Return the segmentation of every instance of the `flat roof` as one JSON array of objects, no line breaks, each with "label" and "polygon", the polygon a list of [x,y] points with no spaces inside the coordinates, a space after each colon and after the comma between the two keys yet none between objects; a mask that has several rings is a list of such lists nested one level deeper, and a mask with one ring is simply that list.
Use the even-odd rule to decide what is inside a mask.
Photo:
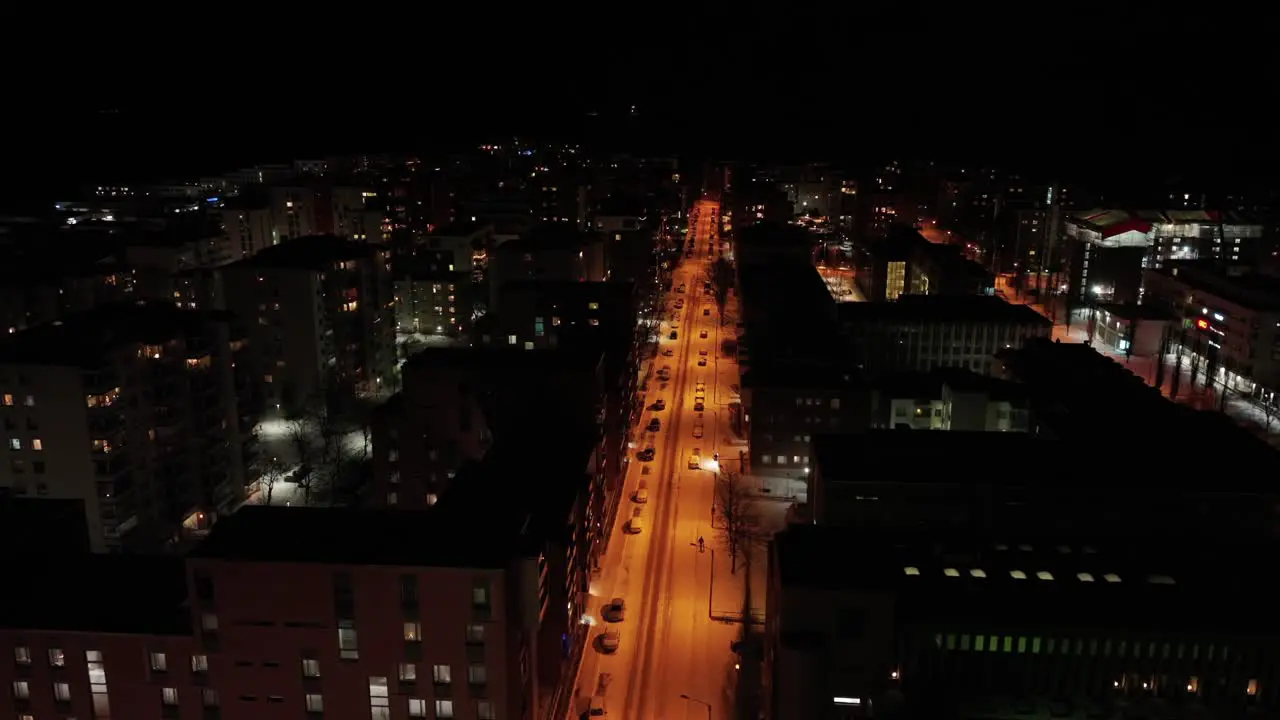
[{"label": "flat roof", "polygon": [[373,257],[378,251],[377,247],[369,244],[353,242],[334,235],[314,235],[288,240],[267,248],[250,257],[227,266],[231,268],[265,268],[311,270],[319,271],[331,269],[333,264],[338,261]]},{"label": "flat roof", "polygon": [[203,338],[210,323],[227,322],[233,317],[226,311],[205,311],[181,309],[171,302],[153,301],[139,301],[104,305],[68,316],[62,320],[33,327],[0,338],[0,363],[97,368],[112,351],[135,344],[160,344],[179,337]]},{"label": "flat roof", "polygon": [[[1082,344],[1053,342],[1045,338],[1036,338],[1017,348],[996,353],[1007,376],[1026,385],[1031,396],[1037,421],[1065,439],[1076,441],[1092,439],[1108,443],[1121,443],[1133,448],[1150,462],[1172,459],[1178,452],[1165,454],[1151,450],[1182,437],[1195,442],[1199,452],[1210,453],[1217,458],[1229,458],[1233,466],[1251,471],[1220,474],[1219,482],[1229,479],[1237,488],[1250,487],[1260,491],[1271,491],[1275,486],[1265,468],[1280,468],[1280,454],[1221,413],[1197,410],[1169,400],[1121,364]],[[1201,458],[1197,455],[1181,458],[1183,462]],[[1189,477],[1184,471],[1173,477]]]},{"label": "flat roof", "polygon": [[1272,276],[1245,272],[1226,272],[1212,262],[1198,261],[1170,262],[1166,267],[1145,269],[1145,272],[1165,277],[1190,289],[1210,294],[1241,307],[1257,311],[1280,311],[1280,279]]},{"label": "flat roof", "polygon": [[402,368],[405,373],[414,368],[459,368],[483,371],[517,368],[534,373],[540,369],[589,368],[597,366],[602,360],[602,351],[596,348],[577,347],[548,349],[538,348],[528,350],[515,346],[494,346],[483,345],[468,347],[427,347],[411,355]]},{"label": "flat roof", "polygon": [[937,368],[927,371],[908,371],[891,374],[878,379],[876,386],[882,394],[910,397],[935,399],[940,397],[944,388],[961,393],[984,393],[993,399],[1016,400],[1025,400],[1027,396],[1024,388],[1018,383],[977,373],[965,368]]},{"label": "flat roof", "polygon": [[517,531],[498,523],[477,523],[472,519],[428,510],[246,506],[215,524],[207,539],[195,548],[190,557],[249,562],[473,568],[502,569],[526,548]]},{"label": "flat roof", "polygon": [[[999,626],[1022,626],[1029,635],[1037,629],[1059,625],[1138,631],[1150,630],[1229,629],[1250,633],[1279,631],[1273,609],[1280,600],[1280,586],[1274,564],[1262,559],[1276,556],[1274,542],[1214,541],[1205,537],[1147,542],[1133,538],[1086,539],[1082,536],[1015,536],[1011,537],[868,531],[857,528],[793,524],[775,537],[773,549],[782,586],[830,591],[890,592],[895,595],[896,613],[906,622],[956,623],[957,633]],[[967,621],[989,623],[986,627],[966,626]]]},{"label": "flat roof", "polygon": [[965,323],[969,324],[996,323],[1040,326],[1044,328],[1052,328],[1052,322],[1027,305],[1010,303],[999,297],[982,295],[937,296],[906,294],[891,302],[842,302],[837,305],[837,313],[841,323]]},{"label": "flat roof", "polygon": [[7,559],[5,572],[10,580],[0,598],[0,626],[9,629],[163,635],[189,635],[192,631],[187,599],[186,573],[182,558],[153,556],[85,553],[55,557],[24,555]]},{"label": "flat roof", "polygon": [[554,222],[536,224],[524,231],[520,236],[499,245],[497,249],[508,252],[530,252],[546,250],[571,249],[601,242],[604,238],[597,232],[578,229],[573,223]]}]

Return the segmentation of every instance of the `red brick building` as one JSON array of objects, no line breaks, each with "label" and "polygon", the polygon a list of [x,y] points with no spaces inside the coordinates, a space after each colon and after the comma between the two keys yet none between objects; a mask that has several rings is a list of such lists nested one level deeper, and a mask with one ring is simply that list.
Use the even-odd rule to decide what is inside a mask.
[{"label": "red brick building", "polygon": [[332,718],[502,720],[533,717],[551,702],[538,677],[557,674],[539,670],[539,642],[560,644],[564,620],[556,621],[547,599],[562,596],[564,562],[549,562],[547,552],[565,553],[563,544],[548,544],[537,529],[550,522],[512,522],[518,513],[504,513],[499,522],[481,522],[467,513],[249,507],[224,520],[186,562],[163,558],[88,556],[50,572],[50,562],[32,566],[24,581],[0,600],[0,644],[10,649],[0,661],[0,708],[9,707],[10,717],[148,720],[152,718]]}]

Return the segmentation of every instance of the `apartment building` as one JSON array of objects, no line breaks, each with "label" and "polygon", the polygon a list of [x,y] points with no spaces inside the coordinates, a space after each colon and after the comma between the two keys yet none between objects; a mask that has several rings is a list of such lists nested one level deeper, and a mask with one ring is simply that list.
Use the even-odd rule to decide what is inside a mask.
[{"label": "apartment building", "polygon": [[936,368],[966,368],[988,375],[992,366],[992,356],[1002,350],[1020,347],[1030,339],[1050,337],[1053,324],[1028,306],[1012,304],[994,296],[926,296],[904,295],[893,303],[843,303],[838,306],[839,324],[854,363],[872,376],[906,370],[926,371]]},{"label": "apartment building", "polygon": [[267,199],[256,196],[246,195],[227,199],[217,210],[220,217],[227,242],[228,249],[234,260],[246,259],[269,247],[276,245],[281,241],[281,236],[276,226],[271,207]]},{"label": "apartment building", "polygon": [[108,305],[9,336],[0,346],[0,406],[9,458],[0,468],[0,484],[19,497],[80,500],[94,550],[155,549],[203,529],[241,503],[255,449],[251,433],[258,407],[248,369],[245,344],[225,314],[181,310],[168,302]]},{"label": "apartment building", "polygon": [[470,272],[443,272],[421,271],[411,269],[396,270],[392,281],[395,306],[395,324],[397,337],[420,335],[441,335],[453,337],[468,337],[473,324],[473,303],[478,291]]},{"label": "apartment building", "polygon": [[638,320],[638,308],[642,301],[636,284],[629,282],[579,282],[524,281],[507,283],[500,293],[502,311],[489,317],[480,341],[487,344],[528,349],[559,348],[570,350],[603,353],[603,378],[605,385],[604,426],[606,454],[605,461],[610,496],[620,489],[625,467],[630,430],[639,419],[642,408],[642,397],[639,389],[641,360],[648,347],[649,326]]},{"label": "apartment building", "polygon": [[790,525],[771,544],[763,656],[763,716],[770,720],[873,717],[888,714],[916,717],[1086,716],[1247,717],[1272,715],[1280,694],[1277,654],[1279,630],[1267,611],[1276,600],[1272,572],[1255,559],[1275,556],[1274,544],[1205,538],[1145,540],[1081,530],[1069,534],[1021,533],[980,536]]},{"label": "apartment building", "polygon": [[453,513],[297,508],[249,507],[222,522],[186,561],[149,557],[67,559],[64,572],[41,571],[42,582],[20,584],[0,599],[0,637],[13,656],[0,665],[1,700],[16,717],[242,718],[307,717],[439,718],[446,720],[531,719],[554,700],[555,689],[538,681],[561,667],[543,668],[540,661],[562,646],[561,636],[543,628],[564,627],[565,605],[549,606],[543,598],[563,598],[566,514],[562,517],[541,509],[501,512],[486,522],[471,509]]},{"label": "apartment building", "polygon": [[885,238],[861,246],[856,254],[858,269],[855,279],[865,298],[873,302],[896,300],[903,295],[940,295],[944,296],[989,295],[994,294],[994,279],[990,272],[964,256],[959,246],[930,243],[918,232],[908,227],[894,225]]},{"label": "apartment building", "polygon": [[488,278],[490,285],[489,312],[500,311],[499,298],[502,287],[509,282],[524,280],[599,282],[607,279],[607,258],[605,241],[599,233],[581,231],[569,223],[549,223],[534,226],[519,237],[497,245],[488,261]]},{"label": "apartment building", "polygon": [[558,430],[594,425],[598,441],[603,443],[602,416],[606,407],[603,354],[599,351],[526,350],[504,347],[443,348],[431,347],[411,356],[402,367],[402,390],[374,411],[371,432],[373,448],[373,504],[421,509],[436,504],[464,464],[482,459],[497,440],[542,433],[548,427]]},{"label": "apartment building", "polygon": [[99,305],[132,298],[135,278],[129,269],[100,253],[94,253],[80,261],[71,250],[72,259],[64,256],[60,260],[53,252],[41,252],[30,255],[9,255],[0,271],[0,333],[15,333],[26,328],[57,320],[69,314],[89,310]]},{"label": "apartment building", "polygon": [[263,387],[268,409],[284,411],[300,407],[318,398],[323,388],[334,386],[365,395],[376,394],[392,383],[395,363],[395,316],[389,276],[390,251],[377,246],[330,236],[316,236],[285,242],[222,269],[226,306],[239,317],[250,340],[255,372]]},{"label": "apartment building", "polygon": [[1199,370],[1211,384],[1274,403],[1276,391],[1280,391],[1280,280],[1260,274],[1228,272],[1203,263],[1171,263],[1169,267],[1144,271],[1143,305],[1166,313],[1181,324],[1172,338],[1171,352],[1180,344],[1189,364],[1194,357]]},{"label": "apartment building", "polygon": [[874,384],[870,427],[919,430],[946,430],[1000,432],[1030,432],[1034,429],[1028,394],[1016,383],[981,375],[965,369],[945,369],[924,373],[905,373],[882,379]]}]

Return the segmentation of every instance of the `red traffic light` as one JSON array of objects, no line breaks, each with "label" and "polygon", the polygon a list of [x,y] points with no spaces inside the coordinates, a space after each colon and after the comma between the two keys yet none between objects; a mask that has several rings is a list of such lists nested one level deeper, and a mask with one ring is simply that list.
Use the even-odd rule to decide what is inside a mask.
[{"label": "red traffic light", "polygon": [[1201,330],[1207,330],[1210,328],[1210,324],[1208,320],[1202,318],[1196,320],[1196,327]]}]

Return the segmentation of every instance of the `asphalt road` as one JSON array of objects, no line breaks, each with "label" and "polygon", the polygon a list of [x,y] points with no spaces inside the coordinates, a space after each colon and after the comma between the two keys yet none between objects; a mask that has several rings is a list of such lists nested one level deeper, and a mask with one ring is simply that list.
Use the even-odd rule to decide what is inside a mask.
[{"label": "asphalt road", "polygon": [[[733,717],[732,696],[736,674],[729,644],[739,636],[740,627],[710,620],[711,548],[719,548],[719,539],[710,525],[715,479],[713,452],[736,459],[739,446],[730,443],[727,406],[738,377],[733,358],[720,357],[722,333],[733,333],[733,323],[721,325],[713,298],[702,290],[705,270],[712,257],[705,251],[712,234],[710,211],[715,204],[703,199],[690,231],[695,237],[696,256],[684,260],[674,273],[674,286],[687,289],[666,299],[670,307],[682,298],[677,341],[669,340],[669,322],[661,329],[662,349],[672,349],[672,357],[658,356],[657,366],[670,365],[671,377],[664,390],[656,378],[651,379],[647,400],[665,399],[666,410],[644,412],[641,425],[658,416],[663,426],[659,433],[644,433],[635,451],[650,443],[657,449],[654,462],[631,461],[626,484],[629,499],[644,478],[650,498],[644,506],[625,500],[613,532],[624,533],[634,508],[640,508],[645,523],[643,532],[614,538],[591,592],[597,626],[579,672],[572,718],[584,712],[603,672],[613,676],[606,694],[607,715],[616,718],[702,719],[708,708],[680,697],[686,695],[711,706],[710,720]],[[615,654],[601,654],[594,639],[606,630],[598,609],[615,596],[626,600],[627,616],[614,626],[620,631],[621,645]],[[696,382],[706,382],[705,408],[700,414],[694,409]],[[694,448],[700,449],[701,465],[697,470],[688,467]],[[707,350],[708,364],[699,367],[699,350]],[[693,438],[694,426],[702,423],[703,438]],[[703,536],[708,552],[700,553],[696,542]]]}]

